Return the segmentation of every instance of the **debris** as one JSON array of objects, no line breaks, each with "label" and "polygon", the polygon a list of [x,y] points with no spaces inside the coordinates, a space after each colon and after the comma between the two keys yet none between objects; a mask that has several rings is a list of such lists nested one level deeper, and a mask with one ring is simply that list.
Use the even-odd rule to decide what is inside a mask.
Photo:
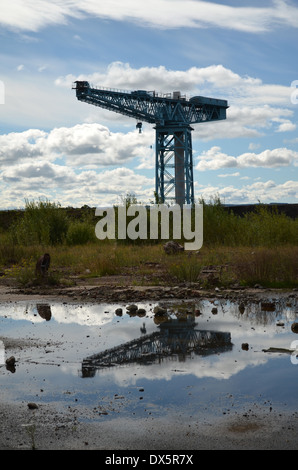
[{"label": "debris", "polygon": [[268,349],[264,349],[261,351],[265,352],[269,352],[286,353],[291,354],[296,351],[295,349],[279,348],[271,347]]},{"label": "debris", "polygon": [[164,250],[166,253],[167,254],[175,254],[178,252],[184,251],[184,247],[177,243],[178,242],[172,241],[170,241],[163,245]]}]

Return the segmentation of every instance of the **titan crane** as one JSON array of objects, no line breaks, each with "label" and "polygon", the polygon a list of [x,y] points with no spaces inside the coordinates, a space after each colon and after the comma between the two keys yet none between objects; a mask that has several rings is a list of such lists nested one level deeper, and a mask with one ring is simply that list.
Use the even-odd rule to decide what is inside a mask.
[{"label": "titan crane", "polygon": [[156,135],[155,149],[156,153],[155,182],[155,188],[156,198],[159,203],[164,203],[171,200],[180,205],[187,204],[194,204],[193,156],[192,147],[192,124],[222,120],[226,119],[226,111],[228,105],[226,100],[197,96],[187,99],[179,91],[168,94],[161,94],[153,91],[137,90],[132,92],[93,87],[86,81],[75,81],[72,88],[76,90],[76,96],[78,100],[137,119],[137,127],[141,133],[142,122],[147,122],[155,125]]}]

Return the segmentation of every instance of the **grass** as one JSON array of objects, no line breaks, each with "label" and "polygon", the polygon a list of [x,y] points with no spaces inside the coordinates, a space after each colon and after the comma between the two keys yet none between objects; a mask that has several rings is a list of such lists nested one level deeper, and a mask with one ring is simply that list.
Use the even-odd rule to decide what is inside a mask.
[{"label": "grass", "polygon": [[40,284],[46,281],[35,278],[35,264],[40,255],[46,252],[51,253],[51,268],[46,282],[51,285],[56,285],[75,275],[83,278],[92,277],[124,275],[131,274],[135,283],[161,283],[170,285],[183,282],[194,283],[198,282],[205,287],[216,285],[227,286],[234,283],[249,286],[260,284],[266,287],[298,287],[298,220],[290,218],[278,213],[276,209],[259,205],[255,211],[240,217],[225,210],[218,199],[208,202],[202,201],[204,208],[204,244],[199,253],[185,251],[175,255],[166,255],[163,249],[163,241],[156,243],[120,243],[110,240],[99,241],[94,236],[95,220],[89,215],[80,220],[67,218],[59,206],[49,203],[28,203],[23,218],[15,223],[13,227],[0,233],[0,270],[2,277],[14,277],[21,285]]}]

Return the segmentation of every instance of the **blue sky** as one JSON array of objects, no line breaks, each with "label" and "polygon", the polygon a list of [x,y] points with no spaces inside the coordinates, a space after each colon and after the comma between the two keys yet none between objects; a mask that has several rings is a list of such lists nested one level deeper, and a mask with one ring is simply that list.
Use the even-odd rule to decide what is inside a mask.
[{"label": "blue sky", "polygon": [[152,126],[144,123],[142,135],[135,129],[135,120],[76,101],[71,85],[75,79],[87,79],[94,85],[130,90],[144,89],[168,92],[179,90],[189,96],[201,95],[227,99],[229,103],[226,122],[197,124],[193,133],[195,196],[207,199],[217,195],[226,203],[283,202],[298,203],[297,171],[298,167],[298,81],[297,58],[298,30],[298,3],[293,0],[224,0],[153,0],[146,2],[139,0],[34,0],[1,0],[0,37],[0,209],[24,207],[25,201],[46,198],[65,206],[79,207],[85,204],[99,206],[120,202],[128,192],[134,192],[141,203],[153,200],[154,184],[154,131]]}]

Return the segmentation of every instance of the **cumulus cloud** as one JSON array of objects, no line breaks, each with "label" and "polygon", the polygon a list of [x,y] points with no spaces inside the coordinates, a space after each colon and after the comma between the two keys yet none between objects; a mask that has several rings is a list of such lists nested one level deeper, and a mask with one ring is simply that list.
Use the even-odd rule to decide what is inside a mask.
[{"label": "cumulus cloud", "polygon": [[69,128],[63,127],[54,129],[48,133],[37,129],[33,129],[23,132],[0,135],[0,166],[6,166],[8,162],[12,163],[21,162],[35,158],[42,158],[46,161],[54,161],[58,158],[64,158],[69,167],[76,166],[81,166],[85,168],[96,168],[101,166],[118,165],[137,157],[143,159],[151,152],[150,147],[154,137],[152,131],[147,133],[140,134],[136,131],[132,131],[125,134],[120,132],[116,133],[112,132],[106,127],[96,123],[84,123]]},{"label": "cumulus cloud", "polygon": [[298,201],[298,182],[291,180],[279,184],[274,182],[272,179],[264,182],[259,181],[251,184],[238,187],[232,185],[223,187],[212,186],[210,185],[205,187],[201,186],[197,191],[198,196],[203,198],[208,201],[212,198],[215,194],[219,196],[222,201],[226,203],[236,204],[243,203],[256,203],[260,200],[262,203],[279,202],[288,202],[289,199],[293,199]]},{"label": "cumulus cloud", "polygon": [[290,85],[286,86],[270,84],[265,84],[258,78],[240,75],[220,64],[215,64],[205,67],[192,67],[186,70],[170,70],[163,66],[134,68],[129,64],[118,61],[110,64],[105,71],[76,76],[71,74],[57,78],[55,82],[57,86],[63,86],[70,88],[72,83],[76,80],[88,80],[91,85],[132,90],[137,89],[145,89],[168,92],[180,89],[183,93],[198,94],[208,96],[208,93],[219,94],[218,98],[224,97],[234,104],[250,106],[266,104],[270,105],[290,104],[290,97],[293,90]]},{"label": "cumulus cloud", "polygon": [[298,165],[298,152],[285,148],[279,148],[271,150],[268,149],[258,154],[254,153],[245,153],[235,157],[222,152],[220,147],[215,146],[207,151],[204,151],[198,158],[198,162],[195,169],[202,171],[209,170],[217,170],[221,168],[239,168],[258,167],[275,168],[293,165]]},{"label": "cumulus cloud", "polygon": [[[201,68],[197,67],[192,67],[187,70],[170,70],[163,66],[134,68],[127,63],[113,62],[103,72],[77,76],[71,75],[58,77],[55,82],[58,87],[70,86],[76,80],[88,80],[92,86],[98,86],[132,90],[139,89],[155,90],[161,92],[170,92],[176,90],[180,90],[190,96],[201,95],[227,99],[230,107],[227,111],[227,120],[216,123],[204,123],[204,126],[195,126],[194,137],[206,140],[217,138],[235,138],[240,137],[253,138],[261,136],[265,130],[271,128],[276,132],[289,132],[295,130],[296,124],[291,121],[294,113],[290,100],[292,90],[291,86],[265,84],[258,78],[240,75],[221,65],[213,65]],[[110,118],[116,114],[109,113]],[[89,110],[95,108],[88,105]]]},{"label": "cumulus cloud", "polygon": [[50,162],[38,161],[27,162],[5,169],[0,176],[1,192],[1,208],[24,207],[25,199],[34,199],[45,198],[59,202],[64,206],[78,206],[86,204],[93,206],[119,203],[126,194],[135,193],[139,201],[147,201],[153,198],[154,180],[125,167],[120,167],[110,170],[97,171],[93,170],[85,170],[78,173],[74,169]]},{"label": "cumulus cloud", "polygon": [[293,1],[279,0],[272,0],[268,6],[260,7],[242,6],[231,6],[209,1],[189,0],[151,0],[150,4],[133,0],[124,1],[118,0],[97,2],[93,0],[69,0],[65,1],[57,0],[16,0],[12,3],[8,0],[2,0],[2,8],[0,22],[3,26],[24,31],[37,31],[47,26],[55,24],[64,24],[73,18],[79,18],[94,17],[119,21],[134,22],[141,26],[168,29],[185,27],[198,28],[217,27],[253,33],[269,32],[277,26],[297,27],[298,21],[298,9]]},{"label": "cumulus cloud", "polygon": [[0,135],[0,166],[3,164],[7,165],[8,163],[12,163],[16,161],[21,161],[25,159],[30,158],[38,157],[42,155],[44,151],[43,149],[46,136],[45,132],[38,129],[30,129],[30,130],[18,133],[17,132],[13,132],[9,134]]},{"label": "cumulus cloud", "polygon": [[[150,147],[152,134],[140,134],[136,131],[125,134],[111,132],[104,126],[98,124],[86,123],[69,128],[57,128],[48,133],[36,129],[32,129],[25,132],[15,133],[0,136],[0,166],[1,208],[18,207],[24,207],[24,198],[35,199],[43,197],[60,202],[64,205],[92,205],[118,203],[119,199],[129,192],[135,193],[139,200],[148,200],[153,197],[154,185],[154,179],[122,166],[134,158],[146,161],[148,152],[153,153]],[[115,169],[105,168],[118,165]]]}]

